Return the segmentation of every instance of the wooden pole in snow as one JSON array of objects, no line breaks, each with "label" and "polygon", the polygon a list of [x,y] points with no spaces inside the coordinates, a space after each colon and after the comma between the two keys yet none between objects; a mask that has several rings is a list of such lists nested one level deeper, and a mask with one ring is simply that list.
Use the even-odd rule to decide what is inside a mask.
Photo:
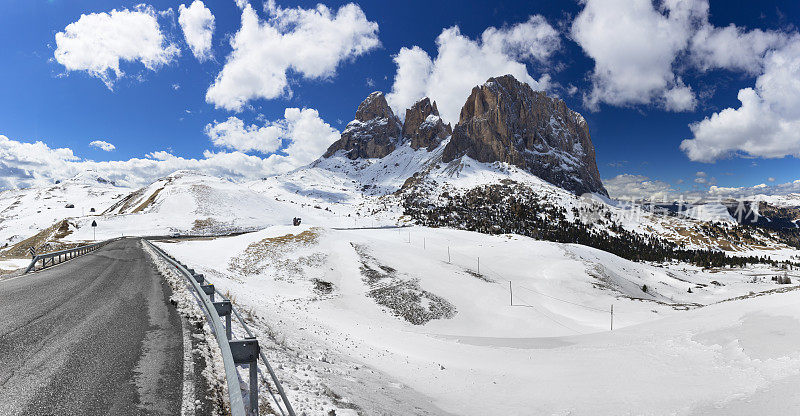
[{"label": "wooden pole in snow", "polygon": [[509,281],[510,300],[510,306],[513,306],[513,292],[512,283],[513,282]]},{"label": "wooden pole in snow", "polygon": [[611,329],[613,332],[613,318],[614,314],[613,303],[611,306]]},{"label": "wooden pole in snow", "polygon": [[448,263],[451,263],[450,251],[450,247],[448,245],[447,249],[448,255]]},{"label": "wooden pole in snow", "polygon": [[477,257],[477,273],[480,274],[480,259],[481,258]]}]

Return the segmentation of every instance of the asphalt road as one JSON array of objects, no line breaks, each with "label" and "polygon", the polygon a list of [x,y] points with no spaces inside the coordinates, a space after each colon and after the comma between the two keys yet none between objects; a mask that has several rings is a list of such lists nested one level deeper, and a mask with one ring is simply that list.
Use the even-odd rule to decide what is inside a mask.
[{"label": "asphalt road", "polygon": [[0,282],[0,415],[179,415],[181,411],[183,376],[183,334],[180,317],[169,301],[171,290],[158,273],[137,239],[124,239],[109,244],[95,252],[42,271]]}]

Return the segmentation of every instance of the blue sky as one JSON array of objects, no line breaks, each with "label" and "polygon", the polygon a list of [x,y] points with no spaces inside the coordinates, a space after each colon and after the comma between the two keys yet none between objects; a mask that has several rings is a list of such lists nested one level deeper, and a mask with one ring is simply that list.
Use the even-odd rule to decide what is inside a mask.
[{"label": "blue sky", "polygon": [[[764,129],[744,113],[703,127],[699,140],[689,126],[726,109],[737,110],[741,105],[737,95],[741,89],[755,88],[759,76],[784,73],[769,63],[776,52],[791,72],[800,21],[800,3],[779,1],[700,1],[640,2],[639,11],[613,1],[436,2],[411,0],[400,5],[379,1],[358,1],[352,31],[361,37],[359,45],[344,45],[340,53],[329,56],[313,50],[313,39],[296,38],[288,49],[302,55],[305,47],[311,48],[309,62],[295,60],[285,72],[288,86],[273,98],[250,94],[240,109],[209,101],[206,93],[232,58],[231,38],[241,29],[243,9],[233,0],[203,2],[215,20],[208,58],[199,59],[191,51],[179,20],[181,1],[152,1],[145,9],[130,1],[99,1],[33,0],[0,3],[0,92],[0,134],[12,142],[0,149],[0,169],[7,177],[2,187],[21,186],[67,174],[81,167],[118,170],[118,178],[133,184],[147,179],[153,163],[109,164],[101,162],[153,159],[153,152],[166,151],[182,160],[166,167],[208,167],[183,161],[208,159],[208,152],[232,154],[250,163],[245,179],[293,167],[294,153],[286,150],[293,140],[299,150],[302,128],[285,113],[285,108],[312,109],[318,113],[305,113],[310,131],[326,137],[304,148],[314,153],[350,121],[359,102],[373,90],[393,92],[401,65],[394,60],[402,48],[420,47],[446,79],[458,79],[464,71],[438,54],[440,43],[473,41],[479,47],[486,29],[497,28],[505,42],[518,42],[502,52],[510,64],[521,64],[534,85],[560,97],[587,119],[597,153],[598,166],[604,180],[631,174],[616,186],[634,186],[645,181],[678,191],[722,187],[787,184],[799,178],[800,137],[779,131],[757,137]],[[85,16],[113,10],[151,14],[166,47],[175,48],[151,69],[140,59],[121,62],[122,77],[112,77],[111,88],[88,69],[70,69],[57,58],[56,35]],[[287,10],[313,10],[318,2],[278,1],[271,10],[255,0],[247,7],[258,16],[260,26],[289,21],[283,35],[304,22],[287,16]],[[800,116],[761,102],[754,118],[792,126]],[[42,141],[41,152],[70,148],[74,156],[41,159],[20,144]],[[601,13],[607,12],[639,40],[604,32]],[[491,73],[493,64],[483,69],[482,55],[465,57],[464,66],[481,68],[479,74]],[[256,54],[239,64],[271,68],[270,57]],[[701,39],[697,33],[716,33],[733,23],[736,36]],[[641,34],[654,26],[648,18],[674,25],[667,33]],[[428,90],[443,97],[460,96],[448,86],[429,85]],[[82,41],[99,35],[88,24],[74,27]],[[742,131],[758,132],[742,138],[725,131],[725,125],[740,125]],[[665,104],[666,90],[686,93],[677,104]],[[545,33],[543,39],[513,39],[510,33],[517,27],[523,36]],[[281,163],[263,163],[278,142]],[[456,25],[461,33],[436,43],[443,31]],[[323,3],[334,16],[346,2],[329,1]],[[695,138],[699,146],[693,156],[680,143]],[[115,145],[111,152],[89,145],[98,139]],[[395,102],[408,102],[415,93],[398,90]],[[235,172],[236,164],[229,160],[215,170]],[[313,67],[321,59],[333,59],[325,68]],[[219,125],[214,143],[207,128]],[[241,120],[241,125],[223,123],[231,117]],[[758,94],[767,103],[769,86]],[[92,41],[69,47],[93,48]],[[736,49],[748,49],[748,56],[736,55]],[[97,51],[84,51],[90,61]],[[271,144],[253,143],[265,137]],[[638,82],[665,85],[635,86]],[[114,21],[105,30],[117,30]],[[771,142],[767,149],[756,145]],[[649,53],[662,47],[666,52]]]}]

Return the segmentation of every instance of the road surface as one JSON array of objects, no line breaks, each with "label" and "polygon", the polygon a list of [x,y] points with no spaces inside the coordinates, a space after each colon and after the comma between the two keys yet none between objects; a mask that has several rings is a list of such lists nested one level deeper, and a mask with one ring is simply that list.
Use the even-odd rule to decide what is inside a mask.
[{"label": "road surface", "polygon": [[108,244],[97,251],[45,270],[0,282],[0,415],[181,415],[184,358],[182,319],[169,301],[171,290],[158,273],[138,239],[124,239]]}]

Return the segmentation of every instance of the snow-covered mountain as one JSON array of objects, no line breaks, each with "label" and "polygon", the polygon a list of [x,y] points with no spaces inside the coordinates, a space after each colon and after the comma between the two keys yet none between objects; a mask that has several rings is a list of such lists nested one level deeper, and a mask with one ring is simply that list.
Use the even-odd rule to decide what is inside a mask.
[{"label": "snow-covered mountain", "polygon": [[349,123],[338,141],[331,145],[322,158],[344,156],[352,160],[365,159],[383,159],[405,145],[417,151],[422,148],[433,151],[441,147],[441,152],[435,157],[446,163],[470,159],[485,163],[500,162],[515,166],[549,182],[579,195],[587,192],[608,195],[600,179],[595,159],[595,153],[586,122],[580,114],[569,109],[563,101],[532,90],[528,84],[520,82],[510,75],[488,79],[484,85],[476,86],[462,109],[460,120],[451,131],[450,125],[445,125],[439,115],[436,103],[424,98],[407,110],[405,124],[395,115],[381,92],[373,92],[358,107],[355,120]]},{"label": "snow-covered mountain", "polygon": [[12,245],[44,230],[65,219],[71,220],[98,215],[109,206],[131,191],[129,188],[119,187],[92,171],[85,171],[72,178],[52,185],[10,190],[0,192],[0,246]]}]

